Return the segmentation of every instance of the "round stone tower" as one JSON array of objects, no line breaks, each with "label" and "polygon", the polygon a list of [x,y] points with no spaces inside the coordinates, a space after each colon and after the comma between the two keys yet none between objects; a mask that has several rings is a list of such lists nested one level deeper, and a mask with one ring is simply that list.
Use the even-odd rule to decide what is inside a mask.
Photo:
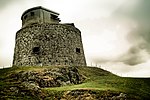
[{"label": "round stone tower", "polygon": [[14,53],[13,66],[64,66],[86,66],[86,62],[82,43],[81,34],[80,30],[75,27],[73,23],[68,24],[64,24],[58,23],[61,21],[58,17],[59,14],[53,11],[47,9],[40,6],[39,6],[27,10],[23,13],[21,18],[22,22],[22,27],[16,34],[16,41]]}]

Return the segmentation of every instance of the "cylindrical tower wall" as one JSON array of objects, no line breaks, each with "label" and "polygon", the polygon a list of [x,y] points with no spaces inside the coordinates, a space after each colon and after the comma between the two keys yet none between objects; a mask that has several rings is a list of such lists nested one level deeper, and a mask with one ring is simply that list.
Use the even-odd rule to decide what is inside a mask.
[{"label": "cylindrical tower wall", "polygon": [[66,66],[71,66],[69,65],[76,66],[86,66],[86,62],[85,58],[84,53],[81,36],[81,32],[77,28],[72,25],[62,24],[54,24],[46,23],[40,24],[34,23],[36,24],[29,25],[19,30],[16,35],[16,42],[14,56],[13,65],[16,66],[59,66],[57,65]]}]

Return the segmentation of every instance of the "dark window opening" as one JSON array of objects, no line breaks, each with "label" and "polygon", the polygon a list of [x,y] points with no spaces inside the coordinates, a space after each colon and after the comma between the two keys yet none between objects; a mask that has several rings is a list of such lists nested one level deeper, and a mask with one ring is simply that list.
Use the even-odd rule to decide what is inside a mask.
[{"label": "dark window opening", "polygon": [[34,47],[32,51],[34,54],[39,54],[40,52],[40,47]]},{"label": "dark window opening", "polygon": [[58,18],[58,16],[54,15],[51,14],[51,19],[57,20]]},{"label": "dark window opening", "polygon": [[33,16],[36,14],[33,12],[30,13],[32,17]]},{"label": "dark window opening", "polygon": [[41,61],[38,61],[38,63],[41,63]]},{"label": "dark window opening", "polygon": [[25,15],[24,18],[25,20],[27,17],[27,15]]},{"label": "dark window opening", "polygon": [[76,53],[81,53],[80,50],[80,48],[76,48]]}]

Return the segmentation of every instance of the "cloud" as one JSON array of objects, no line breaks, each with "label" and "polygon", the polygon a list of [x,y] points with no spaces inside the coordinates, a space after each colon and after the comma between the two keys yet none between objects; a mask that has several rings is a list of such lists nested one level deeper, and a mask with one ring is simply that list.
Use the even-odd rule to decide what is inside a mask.
[{"label": "cloud", "polygon": [[123,58],[125,63],[131,65],[135,65],[146,62],[149,58],[150,60],[150,31],[149,26],[150,28],[150,22],[149,17],[150,19],[150,14],[148,9],[150,9],[150,1],[148,0],[143,0],[139,2],[126,16],[132,20],[134,20],[137,24],[135,28],[134,27],[130,33],[129,31],[128,37],[127,37],[130,42],[132,45],[132,46],[126,54],[124,55],[125,57]]},{"label": "cloud", "polygon": [[[6,6],[4,5],[10,4],[10,2],[14,1],[12,0],[8,0],[10,1],[4,0],[0,0],[0,5],[1,5]],[[3,6],[1,6],[1,7],[2,7]]]},{"label": "cloud", "polygon": [[[107,59],[95,60],[95,62],[99,61],[100,63],[105,62],[111,62],[111,61],[115,63],[120,62],[122,62],[127,65],[132,66],[137,66],[135,65],[146,63],[150,58],[150,27],[150,19],[149,21],[150,15],[149,11],[150,7],[150,1],[148,0],[133,0],[130,2],[126,2],[117,9],[110,17],[113,19],[117,19],[119,23],[120,22],[127,22],[121,24],[126,26],[129,30],[127,33],[126,37],[124,37],[130,44],[131,45],[129,49],[124,52],[119,57],[110,59],[109,58]],[[118,40],[119,43],[122,40]],[[120,34],[122,34],[121,32]]]},{"label": "cloud", "polygon": [[[13,2],[16,2],[17,0],[0,0],[0,7],[2,11],[2,9],[5,8],[7,6],[11,5]],[[18,1],[19,1],[19,0]]]},{"label": "cloud", "polygon": [[119,57],[120,60],[118,60],[125,63],[125,64],[133,66],[133,65],[137,65],[143,63],[145,63],[150,57],[149,53],[145,50],[147,49],[140,48],[139,46],[134,46],[136,47],[132,47],[127,51],[128,52]]}]

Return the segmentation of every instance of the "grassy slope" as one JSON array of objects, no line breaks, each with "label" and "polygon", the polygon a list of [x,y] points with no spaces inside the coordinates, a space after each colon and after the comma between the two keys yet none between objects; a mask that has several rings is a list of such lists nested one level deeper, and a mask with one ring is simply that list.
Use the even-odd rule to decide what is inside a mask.
[{"label": "grassy slope", "polygon": [[69,90],[84,89],[97,90],[104,91],[108,91],[122,92],[128,94],[128,96],[137,96],[137,98],[141,99],[146,98],[150,98],[150,78],[130,78],[120,77],[106,71],[99,68],[91,67],[78,67],[79,71],[88,78],[84,83],[77,85],[67,86],[56,88],[46,88],[45,90],[51,91],[52,90],[60,91]]},{"label": "grassy slope", "polygon": [[[121,92],[125,93],[129,96],[137,96],[138,98],[140,97],[141,99],[146,98],[146,99],[149,98],[150,92],[150,78],[125,78],[117,76],[99,68],[91,67],[78,67],[80,73],[87,77],[87,78],[84,83],[76,85],[66,86],[54,88],[44,88],[43,90],[50,92],[53,91],[58,92],[70,90],[83,89],[95,90],[104,91],[110,91]],[[1,69],[0,72],[1,73],[0,76],[1,81],[0,82],[0,88],[4,88],[2,87],[8,85],[8,84],[1,80],[11,73],[18,72],[22,70],[43,70],[43,68],[41,67],[23,67],[21,68],[13,68]]]}]

